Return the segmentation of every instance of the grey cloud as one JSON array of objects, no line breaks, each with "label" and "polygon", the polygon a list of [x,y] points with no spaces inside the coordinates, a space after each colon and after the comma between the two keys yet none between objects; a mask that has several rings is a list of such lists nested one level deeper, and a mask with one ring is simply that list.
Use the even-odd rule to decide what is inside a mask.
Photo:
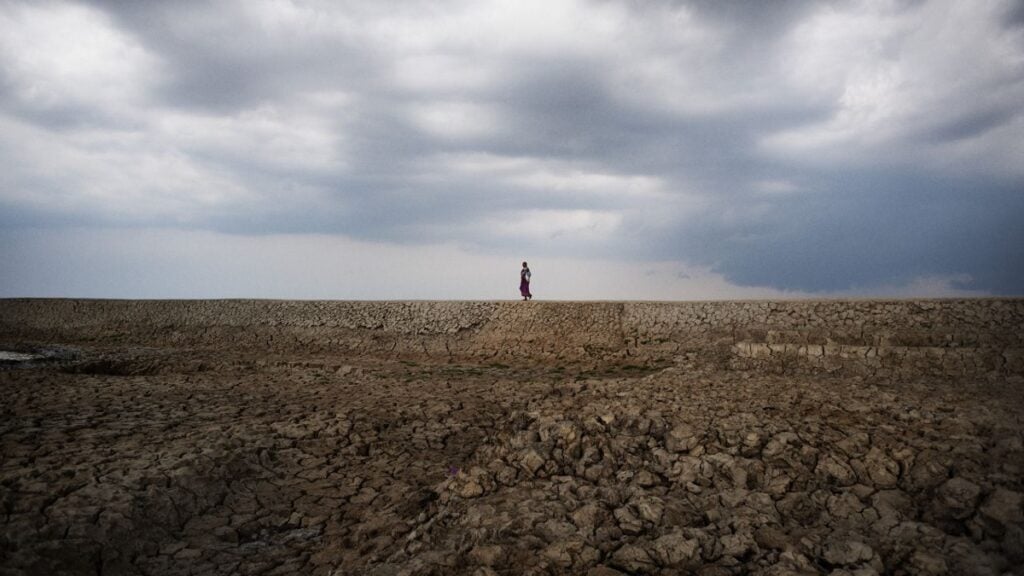
[{"label": "grey cloud", "polygon": [[1004,3],[1006,4],[1003,21],[1006,26],[1012,28],[1024,26],[1024,3],[1010,0]]},{"label": "grey cloud", "polygon": [[946,142],[978,137],[1011,121],[1020,114],[1019,110],[1006,106],[997,106],[999,107],[971,110],[962,115],[940,121],[919,136],[923,142]]},{"label": "grey cloud", "polygon": [[[242,234],[297,233],[341,234],[355,239],[412,244],[449,242],[495,251],[510,239],[480,225],[541,212],[582,211],[621,216],[621,224],[602,236],[583,229],[517,238],[521,249],[544,255],[678,261],[708,266],[737,284],[824,292],[905,282],[921,276],[972,277],[971,289],[1023,293],[1021,172],[995,173],[971,160],[926,155],[965,141],[983,141],[1021,119],[1014,95],[1024,80],[1024,70],[987,62],[993,73],[939,87],[943,96],[889,127],[891,140],[863,149],[838,143],[826,162],[815,148],[788,157],[761,145],[771,135],[822,125],[842,114],[842,93],[821,93],[793,84],[781,50],[791,31],[828,7],[818,2],[595,3],[589,7],[620,6],[626,22],[620,45],[572,50],[539,47],[499,49],[491,45],[417,46],[414,38],[374,35],[373,24],[391,14],[372,4],[298,4],[349,23],[322,30],[291,28],[275,32],[229,3],[91,2],[155,57],[160,75],[135,116],[86,102],[44,105],[15,97],[17,79],[1,68],[0,112],[50,134],[83,130],[134,130],[150,135],[159,119],[175,113],[195,123],[145,140],[158,153],[176,155],[198,173],[222,177],[244,192],[217,203],[195,202],[190,214],[123,216],[100,207],[71,213],[24,205],[4,194],[0,226],[170,225]],[[329,136],[323,161],[310,165],[301,158],[272,162],[233,141],[189,137],[188,130],[226,119],[244,126],[246,115],[265,106],[277,111],[286,126],[293,112]],[[522,161],[526,170],[656,180],[660,193],[644,199],[588,191],[585,187],[529,185],[501,170],[461,171],[451,160],[468,154]],[[406,49],[457,57],[459,73],[481,72],[482,81],[433,87],[399,82],[396,58]],[[417,110],[447,102],[476,106],[498,118],[497,128],[453,136],[435,133],[415,121]],[[715,49],[692,56],[666,39],[635,32],[656,29],[662,8],[687,5]],[[657,58],[684,88],[659,100],[622,78]],[[75,188],[74,173],[33,177],[26,169],[0,186]],[[1022,22],[1020,4],[1009,3],[983,32],[1000,35]],[[316,110],[306,100],[324,92],[343,95],[345,104]],[[913,21],[929,1],[902,3],[893,14]],[[394,9],[423,19],[423,31],[436,24],[421,4]],[[444,16],[467,8],[454,2],[431,11]],[[885,57],[898,60],[899,42],[893,42]],[[0,168],[11,161],[0,140]],[[852,10],[852,4],[833,2],[835,10]],[[252,137],[275,137],[271,128]],[[783,193],[764,192],[774,182]]]},{"label": "grey cloud", "polygon": [[306,90],[355,87],[370,77],[374,68],[379,65],[370,49],[359,45],[358,39],[343,35],[291,35],[277,39],[253,19],[244,17],[232,10],[244,5],[227,2],[190,1],[183,3],[129,3],[98,1],[92,3],[106,12],[150,50],[161,57],[164,76],[157,96],[166,105],[227,113],[269,102],[285,100]]},{"label": "grey cloud", "polygon": [[697,13],[724,25],[737,28],[756,50],[765,39],[777,36],[787,31],[809,13],[833,2],[820,2],[812,0],[785,0],[774,2],[748,2],[741,0],[718,1],[714,0],[698,0],[690,2],[684,1],[674,3],[679,5],[692,7]]},{"label": "grey cloud", "polygon": [[946,181],[923,177],[851,174],[848,182],[827,193],[790,197],[759,218],[757,225],[733,229],[718,221],[703,222],[697,230],[684,231],[675,240],[691,261],[713,263],[727,276],[743,284],[758,285],[784,278],[788,288],[817,292],[833,292],[851,288],[910,282],[913,278],[936,274],[967,275],[972,279],[964,288],[982,289],[1000,293],[1018,293],[1024,281],[1024,229],[1013,224],[1024,215],[1024,199],[1016,188],[992,182]]}]

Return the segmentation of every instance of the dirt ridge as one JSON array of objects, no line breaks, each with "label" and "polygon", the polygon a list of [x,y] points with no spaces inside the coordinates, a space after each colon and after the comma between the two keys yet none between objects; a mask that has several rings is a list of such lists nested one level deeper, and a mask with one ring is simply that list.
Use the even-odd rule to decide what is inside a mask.
[{"label": "dirt ridge", "polygon": [[27,340],[59,337],[68,340],[103,340],[146,346],[224,347],[314,351],[388,357],[515,362],[619,362],[629,358],[644,362],[671,360],[682,355],[732,368],[779,372],[848,372],[902,380],[923,375],[966,377],[1024,373],[1024,299],[990,299],[685,302],[396,302],[224,300],[168,300],[164,301],[21,299],[0,300],[0,335]]}]

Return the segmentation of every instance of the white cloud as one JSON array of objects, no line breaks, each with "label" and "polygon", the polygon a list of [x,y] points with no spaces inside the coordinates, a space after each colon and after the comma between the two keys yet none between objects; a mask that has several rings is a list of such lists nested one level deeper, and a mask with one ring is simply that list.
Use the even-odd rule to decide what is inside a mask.
[{"label": "white cloud", "polygon": [[607,50],[606,41],[616,35],[628,23],[629,13],[616,3],[590,3],[579,0],[525,0],[518,2],[503,2],[499,0],[450,2],[440,9],[435,3],[411,5],[406,9],[384,10],[370,28],[372,34],[400,53],[422,54],[427,53],[474,54],[484,57],[591,53],[599,49]]},{"label": "white cloud", "polygon": [[208,208],[216,207],[247,197],[247,191],[229,174],[222,174],[203,166],[173,147],[156,146],[140,133],[97,130],[81,130],[70,136],[41,129],[0,115],[0,142],[4,171],[0,188],[0,199],[12,204],[68,215],[87,215],[101,220],[128,221],[158,217],[181,223],[188,222]]},{"label": "white cloud", "polygon": [[413,122],[421,129],[442,139],[467,140],[478,138],[499,136],[504,124],[499,111],[493,107],[473,102],[457,101],[434,102],[414,104],[410,109]]},{"label": "white cloud", "polygon": [[[52,129],[0,112],[0,200],[23,208],[113,222],[155,221],[192,225],[214,218],[249,212],[272,211],[285,195],[290,202],[316,205],[324,193],[304,183],[307,179],[344,173],[348,169],[347,146],[338,132],[350,98],[344,92],[316,91],[301,95],[281,107],[270,104],[229,114],[216,114],[170,108],[128,100],[116,105],[121,122],[112,125],[102,123]],[[97,101],[89,105],[108,105]]]},{"label": "white cloud", "polygon": [[576,209],[577,210],[530,210],[496,214],[481,221],[478,225],[480,234],[488,234],[506,238],[510,242],[542,242],[564,237],[575,242],[597,241],[615,234],[621,223],[623,217],[616,212]]},{"label": "white cloud", "polygon": [[[73,109],[69,125],[36,124],[0,110],[0,201],[37,211],[117,222],[154,221],[192,225],[257,201],[270,204],[282,192],[279,182],[254,177],[253,171],[311,175],[345,169],[344,144],[337,135],[338,120],[350,100],[346,93],[334,91],[309,91],[282,105],[267,105],[224,116],[164,106],[154,101],[152,92],[164,71],[162,62],[121,30],[101,11],[67,3],[42,3],[33,5],[15,4],[0,6],[0,62],[5,80],[21,108],[37,111]],[[290,194],[311,198],[317,195],[298,181],[287,185]]]},{"label": "white cloud", "polygon": [[381,49],[390,65],[390,74],[396,86],[412,93],[434,95],[500,94],[500,87],[516,81],[518,77],[529,74],[534,62],[543,63],[553,58],[601,60],[616,53],[623,27],[628,25],[628,12],[615,2],[597,4],[574,0],[502,2],[493,0],[478,2],[452,2],[440,7],[434,4],[410,5],[402,9],[381,11],[365,28],[366,40]]},{"label": "white cloud", "polygon": [[112,114],[121,106],[139,104],[161,73],[160,60],[146,51],[137,41],[116,28],[103,12],[74,4],[44,2],[31,5],[15,3],[0,6],[0,68],[19,101],[26,107],[44,109],[67,107],[92,107]]},{"label": "white cloud", "polygon": [[348,164],[344,154],[344,143],[335,129],[334,114],[345,114],[345,95],[337,94],[332,96],[322,94],[310,98],[315,102],[285,107],[266,105],[241,111],[232,115],[214,115],[168,110],[151,119],[152,135],[167,147],[181,150],[202,157],[271,169],[316,172],[341,170]]},{"label": "white cloud", "polygon": [[[1022,29],[1005,29],[1000,20],[1005,7],[1001,2],[924,2],[909,8],[901,2],[863,1],[836,8],[828,4],[794,29],[783,47],[788,81],[809,101],[833,102],[834,112],[827,120],[789,128],[764,136],[760,144],[768,153],[811,164],[928,166],[930,170],[987,171],[1024,175],[1024,150],[1011,144],[1024,138],[1019,102],[1024,101],[1024,85],[1019,81],[1024,71],[1024,36]],[[998,117],[1000,113],[1018,116],[1010,121]]]},{"label": "white cloud", "polygon": [[391,76],[396,86],[413,93],[444,94],[457,94],[481,92],[497,83],[499,77],[495,66],[486,66],[471,57],[460,55],[428,53],[399,54],[392,62]]},{"label": "white cloud", "polygon": [[636,234],[668,230],[708,209],[709,199],[677,184],[671,185],[655,175],[613,173],[584,163],[524,156],[508,156],[486,153],[445,153],[430,156],[422,162],[423,181],[462,182],[482,195],[499,197],[506,191],[573,207],[565,208],[530,208],[508,209],[505,202],[496,202],[494,208],[479,215],[476,221],[459,223],[450,229],[461,236],[483,239],[485,243],[544,245],[557,238],[556,246],[566,249],[598,249],[603,252]]},{"label": "white cloud", "polygon": [[[522,189],[546,192],[566,192],[578,194],[581,200],[597,197],[612,197],[620,199],[622,204],[643,200],[651,201],[666,200],[668,196],[667,185],[661,178],[651,175],[617,174],[578,162],[522,156],[507,156],[476,152],[470,153],[446,153],[433,156],[427,159],[426,164],[433,170],[449,171],[453,174],[476,179],[483,178],[490,182],[509,185]],[[683,191],[675,190],[676,195]]]},{"label": "white cloud", "polygon": [[554,169],[543,169],[526,173],[510,178],[510,182],[538,190],[573,191],[588,194],[614,195],[632,199],[643,198],[652,199],[664,195],[664,185],[659,178],[643,175],[635,176],[586,171],[582,169],[563,167]]},{"label": "white cloud", "polygon": [[755,106],[767,96],[759,78],[733,74],[736,66],[729,53],[729,33],[707,21],[698,19],[691,8],[684,6],[659,5],[653,4],[643,13],[643,17],[633,21],[623,34],[623,44],[630,46],[630,50],[616,50],[606,55],[610,66],[609,81],[612,92],[621,100],[644,109],[655,109],[685,116],[717,115],[733,110]]}]

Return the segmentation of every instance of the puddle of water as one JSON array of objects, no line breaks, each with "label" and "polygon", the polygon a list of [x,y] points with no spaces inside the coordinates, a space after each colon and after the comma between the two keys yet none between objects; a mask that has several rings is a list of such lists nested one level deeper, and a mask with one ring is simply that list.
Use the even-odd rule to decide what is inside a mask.
[{"label": "puddle of water", "polygon": [[46,357],[44,355],[23,353],[0,350],[0,361],[17,362],[21,362],[42,359]]}]

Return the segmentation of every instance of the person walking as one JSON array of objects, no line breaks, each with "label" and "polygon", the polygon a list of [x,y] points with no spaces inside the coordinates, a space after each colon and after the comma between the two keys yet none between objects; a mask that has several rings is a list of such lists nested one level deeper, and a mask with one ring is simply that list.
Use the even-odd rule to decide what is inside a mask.
[{"label": "person walking", "polygon": [[522,264],[520,287],[520,291],[524,301],[532,299],[532,295],[530,291],[530,285],[531,273],[527,263],[525,260]]}]

